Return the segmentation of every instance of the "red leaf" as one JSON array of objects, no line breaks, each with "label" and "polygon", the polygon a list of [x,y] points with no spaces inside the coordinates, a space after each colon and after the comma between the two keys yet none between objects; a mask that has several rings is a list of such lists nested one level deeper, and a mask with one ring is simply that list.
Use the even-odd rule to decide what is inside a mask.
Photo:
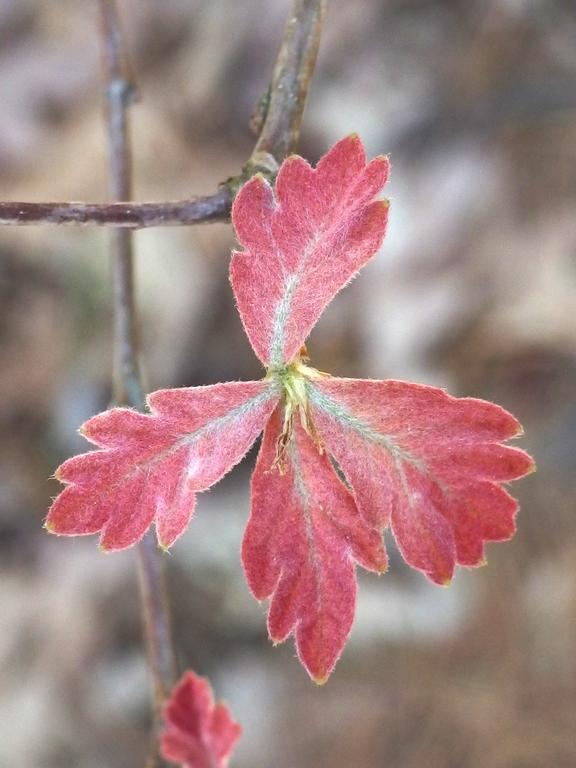
[{"label": "red leaf", "polygon": [[372,571],[383,572],[387,564],[381,535],[368,527],[359,514],[352,496],[336,475],[326,455],[321,455],[299,423],[295,422],[283,475],[274,465],[277,443],[282,427],[281,408],[271,416],[266,428],[252,483],[252,509],[243,544],[243,563],[251,590],[259,601],[272,595],[268,618],[269,633],[274,642],[280,643],[294,632],[299,657],[313,679],[320,683],[326,680],[339,657],[350,631],[354,616],[356,593],[355,562]]},{"label": "red leaf", "polygon": [[361,140],[355,134],[338,142],[320,161],[315,170],[300,156],[291,156],[281,165],[274,191],[261,176],[256,176],[243,186],[235,200],[232,216],[238,239],[246,250],[232,254],[231,281],[246,332],[258,356],[264,364],[276,367],[291,360],[298,351],[329,301],[376,252],[381,244],[387,223],[388,203],[383,201],[371,202],[387,180],[389,168],[387,157],[379,156],[367,164]]},{"label": "red leaf", "polygon": [[377,528],[391,527],[405,560],[437,583],[444,584],[450,580],[456,563],[471,566],[483,564],[484,541],[508,539],[514,534],[517,503],[499,484],[525,475],[534,469],[533,460],[521,450],[503,445],[502,441],[518,435],[522,429],[515,418],[497,405],[471,398],[454,398],[437,388],[396,381],[372,381],[324,378],[309,382],[307,389],[318,434],[341,468],[354,493],[359,508],[367,523]]},{"label": "red leaf", "polygon": [[187,671],[172,693],[164,711],[165,727],[160,737],[160,747],[162,756],[166,759],[189,768],[227,768],[230,755],[242,733],[241,727],[232,718],[228,707],[222,703],[214,704],[212,690],[207,679],[197,676],[193,671]]},{"label": "red leaf", "polygon": [[204,387],[156,391],[149,396],[150,415],[123,408],[115,408],[95,416],[83,425],[82,432],[87,439],[102,449],[70,458],[57,470],[56,477],[69,486],[55,499],[45,523],[50,532],[65,535],[80,535],[101,532],[101,546],[108,551],[129,547],[140,540],[154,520],[160,545],[167,549],[184,530],[193,514],[195,493],[206,489],[216,482],[243,457],[262,429],[279,396],[279,391],[273,381],[235,382]]},{"label": "red leaf", "polygon": [[[191,516],[196,492],[207,489],[241,459],[269,418],[252,483],[252,509],[243,544],[243,561],[250,587],[258,599],[271,598],[268,620],[270,635],[278,643],[294,633],[299,656],[314,680],[325,681],[340,655],[352,625],[356,594],[355,563],[379,573],[387,567],[381,532],[390,525],[405,560],[438,584],[448,583],[457,564],[472,566],[484,562],[484,542],[507,539],[514,533],[517,504],[501,485],[531,472],[534,464],[527,454],[502,443],[520,432],[518,421],[498,406],[470,398],[457,399],[436,388],[395,381],[367,381],[328,378],[306,365],[297,352],[328,302],[376,252],[386,231],[387,203],[371,202],[386,180],[389,162],[382,156],[367,164],[360,140],[353,135],[335,145],[313,169],[297,155],[290,158],[280,168],[274,190],[258,176],[240,190],[233,208],[233,220],[244,251],[233,254],[231,280],[247,335],[269,372],[262,382],[234,383],[191,389],[157,391],[149,397],[150,415],[117,408],[91,419],[84,427],[85,436],[102,449],[66,461],[56,475],[68,485],[52,505],[46,524],[51,532],[71,535],[101,532],[102,547],[117,550],[137,542],[154,520],[161,545],[168,547],[185,528]],[[347,484],[340,480],[330,460],[338,464]]]}]

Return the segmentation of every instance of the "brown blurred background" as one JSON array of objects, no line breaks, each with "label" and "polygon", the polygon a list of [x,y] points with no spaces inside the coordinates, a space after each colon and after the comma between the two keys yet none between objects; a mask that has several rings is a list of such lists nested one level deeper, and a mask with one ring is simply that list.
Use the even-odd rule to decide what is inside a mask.
[{"label": "brown blurred background", "polygon": [[[382,253],[327,311],[308,344],[315,366],[343,375],[404,378],[446,386],[453,393],[491,398],[516,413],[527,430],[521,445],[535,454],[540,471],[517,486],[523,504],[514,541],[488,547],[488,568],[461,572],[447,591],[430,585],[393,555],[390,573],[381,579],[362,575],[357,620],[347,648],[330,683],[317,690],[296,662],[291,642],[273,650],[266,638],[264,610],[248,594],[238,559],[253,455],[201,500],[195,520],[167,560],[181,663],[209,676],[246,730],[233,765],[241,768],[572,768],[576,762],[576,5],[569,0],[332,0],[300,149],[312,161],[347,132],[359,131],[371,155],[389,151],[393,164],[391,228]],[[58,484],[47,479],[60,460],[87,447],[74,431],[82,421],[107,404],[110,393],[111,325],[105,231],[37,227],[0,230],[0,768],[135,768],[143,765],[148,729],[148,677],[142,650],[133,552],[102,556],[93,540],[52,539],[43,532],[42,519]],[[289,5],[288,0],[121,0],[141,101],[133,110],[137,198],[174,199],[213,190],[218,182],[237,172],[251,150],[249,117],[267,83]],[[85,0],[0,0],[0,200],[104,199],[107,188],[95,3]],[[137,233],[139,293],[148,389],[256,377],[260,369],[241,330],[226,276],[232,233],[226,224],[192,229],[159,229]]]}]

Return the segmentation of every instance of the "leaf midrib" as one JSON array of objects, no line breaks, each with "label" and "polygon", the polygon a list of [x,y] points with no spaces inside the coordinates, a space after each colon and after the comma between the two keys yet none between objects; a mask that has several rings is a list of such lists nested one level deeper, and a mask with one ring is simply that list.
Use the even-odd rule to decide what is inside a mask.
[{"label": "leaf midrib", "polygon": [[[135,463],[132,470],[123,475],[121,479],[113,485],[106,487],[92,498],[98,499],[110,492],[122,487],[137,475],[143,472],[149,473],[154,467],[186,446],[190,447],[207,433],[221,429],[228,422],[232,422],[243,415],[247,414],[273,396],[277,387],[273,381],[270,387],[219,417],[206,423],[195,431],[184,435],[159,453],[144,461]],[[111,449],[102,449],[106,451]]]},{"label": "leaf midrib", "polygon": [[[285,280],[281,299],[277,306],[274,321],[272,339],[270,347],[270,365],[277,366],[284,362],[283,356],[286,322],[282,321],[288,319],[292,300],[308,263],[318,244],[332,233],[338,230],[339,219],[346,210],[354,207],[354,199],[352,193],[362,172],[360,171],[354,183],[344,197],[341,205],[334,208],[331,216],[328,216],[325,224],[319,228],[316,234],[305,247],[304,252],[296,270],[285,276]],[[279,255],[277,245],[275,241],[277,256],[282,266],[282,261]]]}]

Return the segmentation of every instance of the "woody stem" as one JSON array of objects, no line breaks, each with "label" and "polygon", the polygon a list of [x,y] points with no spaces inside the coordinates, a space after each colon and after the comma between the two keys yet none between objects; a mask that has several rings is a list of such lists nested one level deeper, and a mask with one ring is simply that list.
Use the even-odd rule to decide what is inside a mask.
[{"label": "woody stem", "polygon": [[[191,197],[184,200],[161,202],[132,202],[119,172],[112,202],[96,203],[74,202],[24,202],[16,201],[0,202],[0,225],[19,226],[45,224],[83,226],[111,226],[128,229],[165,226],[182,226],[228,220],[235,192],[248,177],[261,169],[273,173],[284,158],[296,149],[303,113],[313,74],[328,0],[293,0],[290,16],[287,21],[270,84],[266,107],[257,124],[259,136],[251,156],[239,174],[220,185],[214,193],[204,196]],[[129,99],[128,92],[122,95],[122,88],[130,89],[130,78],[115,77],[110,83],[108,99],[126,103]],[[107,57],[120,64],[122,60],[117,36],[109,34],[104,45]],[[113,4],[100,0],[103,18],[111,18]],[[117,111],[119,122],[125,125],[126,121],[122,108]],[[113,129],[118,137],[124,134],[119,124]],[[121,145],[111,136],[110,143],[119,150]],[[128,154],[121,165],[129,165]],[[114,88],[118,88],[119,93],[111,94]],[[118,160],[124,154],[119,151]]]},{"label": "woody stem", "polygon": [[[122,43],[120,22],[115,0],[99,0],[108,141],[109,147],[110,193],[113,200],[129,200],[132,195],[132,171],[128,108],[134,96],[134,86],[130,77],[125,53]],[[132,233],[129,229],[113,228],[110,233],[110,252],[111,256],[114,304],[114,360],[113,393],[115,403],[141,409],[145,406],[139,362],[138,330],[135,294]],[[171,637],[171,629],[161,553],[150,532],[138,546],[140,586],[148,658],[154,689],[155,735],[159,731],[162,706],[174,683],[176,666]],[[154,741],[148,761],[149,768],[161,765],[157,751],[157,737]]]}]

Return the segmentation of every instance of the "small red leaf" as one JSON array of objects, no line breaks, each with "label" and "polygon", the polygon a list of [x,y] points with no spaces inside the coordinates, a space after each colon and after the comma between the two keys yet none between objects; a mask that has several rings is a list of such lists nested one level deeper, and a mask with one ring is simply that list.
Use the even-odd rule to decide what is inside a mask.
[{"label": "small red leaf", "polygon": [[387,563],[381,535],[367,526],[359,514],[353,498],[334,471],[327,456],[321,454],[296,420],[283,474],[274,465],[278,438],[283,425],[280,407],[271,417],[266,428],[252,483],[252,509],[243,544],[243,563],[251,590],[259,600],[272,596],[268,618],[269,633],[274,642],[282,642],[293,632],[299,657],[313,679],[320,683],[326,680],[339,657],[350,631],[354,616],[356,593],[355,562],[372,571],[384,572]]},{"label": "small red leaf", "polygon": [[275,366],[290,361],[298,351],[329,301],[378,250],[385,232],[388,210],[387,202],[372,202],[387,180],[389,166],[387,158],[381,156],[367,163],[362,143],[356,135],[341,140],[322,158],[315,169],[299,156],[291,156],[282,165],[278,173],[274,192],[262,177],[256,176],[241,188],[233,206],[232,217],[238,238],[246,250],[234,253],[230,270],[232,284],[246,332],[258,356],[265,365]]},{"label": "small red leaf", "polygon": [[173,691],[164,710],[165,727],[160,736],[160,747],[162,756],[170,761],[189,768],[227,768],[230,755],[242,733],[241,726],[234,721],[227,706],[222,703],[214,704],[213,694],[208,680],[198,676],[193,671],[187,671]]},{"label": "small red leaf", "polygon": [[109,551],[130,547],[141,538],[154,520],[160,545],[168,548],[185,529],[193,513],[196,492],[205,490],[217,481],[243,457],[262,429],[279,396],[278,389],[272,381],[256,382],[235,382],[204,387],[156,391],[147,398],[152,413],[144,414],[124,408],[115,408],[93,417],[82,428],[83,435],[102,449],[70,458],[57,470],[56,477],[69,485],[55,500],[48,514],[46,525],[51,532],[63,535],[80,535],[101,532],[101,546]]},{"label": "small red leaf", "polygon": [[437,388],[397,381],[374,381],[328,378],[309,383],[308,389],[315,424],[321,439],[338,463],[353,490],[359,509],[368,523],[377,528],[391,527],[405,560],[437,583],[444,584],[451,579],[455,564],[480,565],[484,558],[484,541],[509,539],[513,534],[517,504],[499,484],[525,475],[534,469],[533,461],[524,451],[501,444],[521,431],[516,419],[497,405],[473,398],[455,398]]}]

